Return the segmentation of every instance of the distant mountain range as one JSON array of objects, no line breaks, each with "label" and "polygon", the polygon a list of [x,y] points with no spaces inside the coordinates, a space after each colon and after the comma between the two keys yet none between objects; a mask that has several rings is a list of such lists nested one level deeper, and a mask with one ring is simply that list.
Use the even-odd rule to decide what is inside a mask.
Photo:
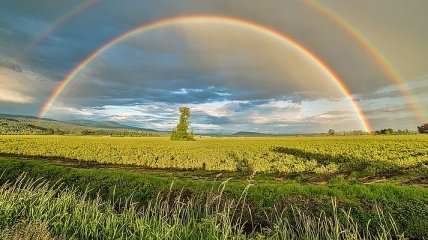
[{"label": "distant mountain range", "polygon": [[274,136],[274,134],[261,133],[257,132],[245,131],[239,131],[241,132],[237,132],[233,134],[231,135],[233,136]]},{"label": "distant mountain range", "polygon": [[6,114],[0,114],[0,134],[35,134],[48,135],[52,134],[57,135],[69,134],[78,135],[103,135],[126,136],[157,136],[166,134],[168,133],[152,129],[134,127],[125,125],[111,121],[97,121],[84,119],[64,121],[55,120],[46,118],[38,119],[33,116],[14,115]]},{"label": "distant mountain range", "polygon": [[142,131],[159,132],[158,130],[146,128],[142,128],[131,126],[125,125],[112,121],[97,121],[85,119],[79,119],[77,120],[70,120],[66,122],[74,123],[78,125],[90,127],[107,128],[109,128],[130,129]]}]

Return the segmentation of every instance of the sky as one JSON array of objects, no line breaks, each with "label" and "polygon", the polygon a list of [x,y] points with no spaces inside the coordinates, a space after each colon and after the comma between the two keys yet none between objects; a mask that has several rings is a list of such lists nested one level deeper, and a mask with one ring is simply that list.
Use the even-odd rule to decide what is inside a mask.
[{"label": "sky", "polygon": [[[426,30],[428,2],[424,0],[403,1],[399,0],[354,0],[350,1],[332,0],[317,1],[255,0],[200,0],[158,1],[130,0],[117,1],[109,0],[69,1],[41,0],[36,4],[30,0],[0,0],[0,113],[37,116],[55,88],[85,58],[112,39],[137,27],[164,19],[181,16],[206,16],[196,21],[179,21],[138,32],[106,49],[81,69],[58,96],[43,117],[62,120],[85,119],[100,121],[112,121],[136,127],[170,130],[177,124],[179,106],[191,107],[191,128],[197,133],[231,133],[239,131],[254,131],[268,133],[294,133],[327,132],[331,127],[337,131],[363,130],[364,126],[352,105],[352,101],[360,107],[364,117],[373,129],[391,128],[415,130],[417,125],[427,121],[428,101],[428,34]],[[266,29],[285,36],[309,51],[333,71],[349,91],[348,97],[322,67],[288,41],[281,40],[266,33]],[[252,27],[244,24],[232,24],[226,20],[212,20],[207,15],[218,19],[226,17],[253,23]],[[264,26],[262,30],[255,28],[254,24]]]}]

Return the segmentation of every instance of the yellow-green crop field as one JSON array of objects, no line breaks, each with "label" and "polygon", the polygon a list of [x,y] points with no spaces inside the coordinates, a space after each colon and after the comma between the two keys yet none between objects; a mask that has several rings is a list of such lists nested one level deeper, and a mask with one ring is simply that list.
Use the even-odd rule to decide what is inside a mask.
[{"label": "yellow-green crop field", "polygon": [[283,137],[237,138],[227,137],[221,138],[213,137],[201,138],[196,141],[186,142],[171,141],[167,138],[84,137],[80,136],[24,136],[0,136],[0,153],[33,156],[57,157],[67,159],[76,159],[82,161],[94,161],[102,163],[139,165],[150,168],[179,169],[201,169],[221,171],[237,171],[291,173],[332,173],[358,171],[366,171],[372,173],[386,173],[394,171],[403,171],[414,169],[421,169],[426,170],[428,166],[428,135],[361,136],[319,137]]}]

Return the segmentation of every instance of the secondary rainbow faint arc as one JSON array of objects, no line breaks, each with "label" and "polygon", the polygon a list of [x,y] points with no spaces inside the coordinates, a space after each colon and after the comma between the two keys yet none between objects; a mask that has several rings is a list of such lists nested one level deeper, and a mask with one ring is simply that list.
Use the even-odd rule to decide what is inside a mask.
[{"label": "secondary rainbow faint arc", "polygon": [[102,53],[114,45],[136,34],[158,28],[182,23],[197,22],[219,23],[227,25],[231,25],[262,33],[287,45],[299,50],[302,55],[309,59],[315,64],[331,79],[335,82],[337,86],[350,102],[364,130],[368,132],[372,130],[370,124],[358,104],[353,98],[349,90],[332,69],[331,69],[318,57],[302,45],[289,37],[275,30],[259,24],[249,21],[230,17],[211,15],[196,15],[192,16],[181,16],[164,19],[141,25],[112,39],[104,44],[89,55],[67,74],[65,78],[58,84],[40,110],[37,118],[42,118],[49,110],[58,97],[77,74],[83,70],[89,63]]},{"label": "secondary rainbow faint arc", "polygon": [[15,57],[13,61],[18,62],[22,61],[22,59],[26,57],[30,52],[50,35],[57,29],[69,21],[70,19],[84,11],[97,3],[101,1],[102,0],[88,0],[82,4],[72,9],[55,21],[51,26],[47,28],[33,40],[25,47],[23,51],[16,56]]},{"label": "secondary rainbow faint arc", "polygon": [[413,95],[410,90],[406,90],[404,87],[405,82],[402,77],[400,73],[394,68],[392,64],[372,42],[361,32],[345,19],[341,16],[329,8],[318,1],[314,0],[304,0],[305,3],[326,17],[329,18],[339,26],[353,38],[360,46],[366,50],[366,51],[387,76],[391,80],[397,84],[400,91],[406,99],[407,102],[411,107],[419,122],[421,123],[425,122],[428,118],[428,114],[423,111],[423,107],[418,106],[418,101]]}]

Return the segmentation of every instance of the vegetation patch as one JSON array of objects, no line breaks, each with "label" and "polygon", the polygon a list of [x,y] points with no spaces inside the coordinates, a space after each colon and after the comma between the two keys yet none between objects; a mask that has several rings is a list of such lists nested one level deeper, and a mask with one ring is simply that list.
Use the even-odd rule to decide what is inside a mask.
[{"label": "vegetation patch", "polygon": [[[290,219],[296,214],[289,209],[292,205],[302,213],[306,211],[322,214],[332,214],[331,198],[335,198],[341,209],[352,212],[352,219],[363,227],[369,221],[373,222],[373,227],[382,222],[378,217],[378,208],[382,210],[384,216],[393,218],[399,230],[407,236],[412,237],[428,236],[428,221],[426,217],[428,213],[428,188],[413,186],[398,186],[392,183],[386,183],[365,185],[351,182],[339,177],[331,180],[325,185],[304,184],[289,182],[280,182],[236,180],[229,180],[225,187],[222,195],[225,200],[233,200],[242,199],[242,192],[246,192],[245,196],[246,210],[241,207],[236,208],[243,211],[242,218],[243,222],[251,222],[251,226],[261,229],[267,227],[273,227],[271,218],[280,213],[285,218]],[[0,169],[4,172],[1,180],[3,185],[7,180],[16,179],[25,171],[28,178],[43,178],[52,183],[60,181],[64,188],[73,188],[76,193],[85,193],[86,198],[93,199],[99,198],[103,201],[110,201],[114,199],[126,199],[132,196],[133,202],[139,203],[135,206],[144,206],[158,196],[182,196],[181,201],[185,202],[189,200],[205,202],[207,196],[217,196],[216,192],[222,189],[222,181],[217,181],[201,179],[181,178],[157,171],[140,173],[123,170],[103,169],[93,169],[68,167],[34,160],[23,160],[11,158],[1,158]],[[240,226],[247,232],[248,232],[248,224]],[[251,186],[245,190],[250,182]]]},{"label": "vegetation patch", "polygon": [[304,236],[309,239],[404,239],[404,235],[400,230],[393,219],[384,216],[382,211],[378,209],[378,222],[359,225],[358,220],[354,219],[350,211],[339,208],[334,198],[329,207],[331,211],[316,213],[300,209],[293,205],[287,206],[286,210],[277,211],[269,217],[269,224],[258,228],[251,219],[246,219],[245,216],[250,215],[252,210],[246,202],[247,187],[238,198],[232,199],[224,196],[224,183],[218,191],[212,191],[209,195],[205,195],[203,203],[199,198],[183,195],[173,195],[169,193],[164,197],[159,194],[144,205],[136,205],[131,198],[103,200],[98,197],[90,198],[87,191],[80,193],[73,188],[68,188],[61,185],[53,185],[41,180],[35,180],[20,176],[16,181],[4,183],[0,187],[0,229],[3,236],[15,238],[44,239],[58,236],[66,238],[85,239],[261,239],[300,239]]},{"label": "vegetation patch", "polygon": [[100,163],[133,165],[151,168],[192,170],[225,171],[239,171],[255,173],[302,174],[310,173],[323,174],[343,173],[347,174],[353,171],[366,176],[414,172],[423,172],[428,174],[428,135],[393,135],[389,136],[292,137],[284,138],[267,137],[251,138],[203,138],[196,141],[171,141],[167,137],[145,138],[78,136],[0,136],[0,153],[28,156],[56,157],[66,159],[73,159],[81,161],[95,161]]}]

